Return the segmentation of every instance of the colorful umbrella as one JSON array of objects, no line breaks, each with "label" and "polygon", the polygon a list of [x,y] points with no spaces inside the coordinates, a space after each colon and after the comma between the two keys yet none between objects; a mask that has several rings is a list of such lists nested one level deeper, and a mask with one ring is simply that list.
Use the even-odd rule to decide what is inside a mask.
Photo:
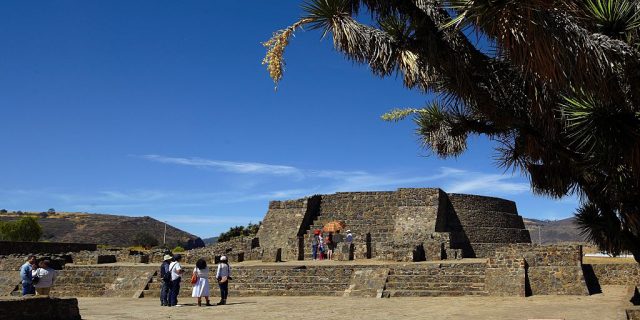
[{"label": "colorful umbrella", "polygon": [[326,223],[323,227],[323,231],[326,232],[335,232],[339,230],[343,230],[346,226],[346,224],[344,222],[340,221],[333,221]]}]

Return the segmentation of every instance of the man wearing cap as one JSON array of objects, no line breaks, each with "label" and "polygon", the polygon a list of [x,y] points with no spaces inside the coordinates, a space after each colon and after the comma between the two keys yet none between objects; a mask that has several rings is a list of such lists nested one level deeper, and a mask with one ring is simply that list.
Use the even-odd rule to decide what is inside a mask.
[{"label": "man wearing cap", "polygon": [[347,234],[345,239],[345,243],[348,249],[348,260],[354,260],[355,258],[353,242],[353,235],[351,231],[352,230],[346,230]]},{"label": "man wearing cap", "polygon": [[161,289],[160,296],[161,306],[169,306],[169,300],[170,278],[170,274],[169,267],[171,262],[173,258],[171,255],[166,254],[163,258],[163,262],[160,268],[160,280],[162,284]]},{"label": "man wearing cap", "polygon": [[177,299],[179,294],[181,278],[184,271],[180,264],[181,258],[182,258],[180,254],[176,254],[173,258],[173,262],[169,266],[169,271],[171,274],[171,281],[169,293],[169,306],[182,306],[177,304]]}]

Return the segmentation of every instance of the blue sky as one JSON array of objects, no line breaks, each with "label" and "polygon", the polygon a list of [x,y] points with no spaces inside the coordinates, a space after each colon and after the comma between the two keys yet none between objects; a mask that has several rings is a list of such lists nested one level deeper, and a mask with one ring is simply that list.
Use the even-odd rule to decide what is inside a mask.
[{"label": "blue sky", "polygon": [[471,138],[468,152],[457,159],[441,160],[420,147],[411,120],[396,124],[381,122],[380,115],[394,107],[420,107],[433,97],[403,88],[399,78],[375,79],[365,66],[353,64],[332,49],[330,39],[321,40],[318,32],[298,32],[286,52],[287,70],[277,93],[261,61],[265,52],[260,43],[268,39],[273,31],[289,25],[301,14],[296,1],[188,1],[61,0],[55,1],[0,1],[0,143],[0,207],[9,210],[95,212],[137,216],[148,215],[203,237],[215,236],[231,226],[260,220],[266,212],[269,200],[301,198],[308,195],[340,191],[393,190],[399,187],[440,187],[446,191],[490,195],[515,200],[522,216],[543,219],[569,218],[576,206],[576,199],[552,200],[532,195],[526,178],[501,171],[494,165],[492,143],[481,137]]}]

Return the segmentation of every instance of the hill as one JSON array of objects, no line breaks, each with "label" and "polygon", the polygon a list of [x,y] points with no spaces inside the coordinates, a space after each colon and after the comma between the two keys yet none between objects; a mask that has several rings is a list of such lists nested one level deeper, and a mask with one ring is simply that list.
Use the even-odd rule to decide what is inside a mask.
[{"label": "hill", "polygon": [[[165,223],[147,216],[141,217],[133,217],[103,214],[75,213],[20,213],[10,212],[0,214],[0,221],[14,221],[25,215],[32,215],[38,217],[38,221],[43,229],[43,236],[41,240],[56,242],[96,243],[100,245],[123,246],[134,246],[134,239],[138,233],[148,233],[157,239],[162,246]],[[178,245],[185,247],[194,247],[205,246],[200,238],[194,235],[167,224],[166,229],[166,242],[168,247],[172,248]]]},{"label": "hill", "polygon": [[548,244],[564,242],[585,242],[585,238],[580,235],[580,231],[575,223],[575,218],[572,217],[560,220],[541,220],[524,218],[525,227],[530,231],[532,243],[537,243]]},{"label": "hill", "polygon": [[208,238],[204,238],[203,241],[205,244],[206,245],[211,245],[217,243],[218,237],[212,237]]}]

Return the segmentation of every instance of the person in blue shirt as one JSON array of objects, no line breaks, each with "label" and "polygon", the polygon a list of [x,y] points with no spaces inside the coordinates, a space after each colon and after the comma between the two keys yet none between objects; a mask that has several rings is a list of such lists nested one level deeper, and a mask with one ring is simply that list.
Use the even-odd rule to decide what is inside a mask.
[{"label": "person in blue shirt", "polygon": [[32,255],[28,257],[26,262],[21,266],[20,270],[20,274],[22,286],[22,296],[29,294],[35,294],[35,288],[33,284],[32,271],[36,269],[35,265],[36,261],[36,257]]}]

